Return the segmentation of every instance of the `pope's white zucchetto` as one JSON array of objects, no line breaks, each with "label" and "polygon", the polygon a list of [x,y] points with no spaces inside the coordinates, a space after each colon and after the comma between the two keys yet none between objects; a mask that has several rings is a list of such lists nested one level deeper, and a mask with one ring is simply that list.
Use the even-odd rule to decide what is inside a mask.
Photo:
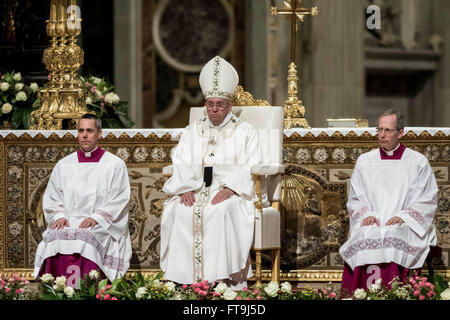
[{"label": "pope's white zucchetto", "polygon": [[221,57],[217,56],[205,64],[205,65],[200,73],[199,82],[201,88],[205,99],[212,98],[217,98],[232,99],[233,96],[239,82],[239,78],[237,72],[233,66]]}]

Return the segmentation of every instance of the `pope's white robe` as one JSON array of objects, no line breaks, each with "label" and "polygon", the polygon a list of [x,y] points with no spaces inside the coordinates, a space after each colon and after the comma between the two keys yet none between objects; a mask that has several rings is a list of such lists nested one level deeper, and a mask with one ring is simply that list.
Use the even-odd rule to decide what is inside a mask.
[{"label": "pope's white robe", "polygon": [[[161,238],[160,265],[165,279],[187,284],[200,280],[217,281],[215,280],[229,279],[232,274],[241,273],[241,278],[235,281],[240,282],[251,276],[251,268],[246,268],[253,239],[255,214],[257,213],[254,205],[255,197],[252,178],[250,172],[251,166],[258,163],[258,154],[257,131],[249,124],[241,121],[233,115],[230,119],[226,118],[222,127],[211,127],[207,117],[186,127],[177,146],[172,153],[173,174],[162,190],[172,196],[166,201],[161,223]],[[212,198],[225,187],[232,189],[237,194],[216,205],[211,204]],[[196,201],[193,207],[188,207],[180,203],[181,195],[188,191],[194,191]],[[213,179],[210,188],[204,187],[203,170],[205,166],[213,166]]]},{"label": "pope's white robe", "polygon": [[[130,187],[127,169],[125,163],[118,157],[106,151],[98,162],[78,162],[77,151],[58,161],[53,170],[43,197],[43,209],[48,228],[43,232],[43,240],[39,243],[35,258],[34,277],[38,276],[42,264],[46,258],[54,256],[58,253],[70,255],[77,253],[85,258],[95,262],[104,273],[111,281],[124,275],[129,267],[132,252],[128,224],[128,204],[130,197]],[[49,227],[59,218],[66,218],[69,222],[70,227],[52,230]],[[77,228],[86,217],[92,217],[97,223],[94,228]]]},{"label": "pope's white robe", "polygon": [[[353,269],[358,266],[393,262],[410,269],[422,268],[431,246],[436,245],[437,239],[433,218],[437,205],[438,190],[434,174],[425,156],[413,150],[406,148],[400,160],[382,160],[379,148],[359,156],[352,176],[347,205],[350,219],[350,233],[349,238],[339,250],[340,254],[347,264]],[[369,226],[361,226],[362,221],[368,216],[375,216],[380,222],[380,228],[376,224]],[[403,226],[395,225],[385,226],[386,222],[396,215],[404,220]]]}]

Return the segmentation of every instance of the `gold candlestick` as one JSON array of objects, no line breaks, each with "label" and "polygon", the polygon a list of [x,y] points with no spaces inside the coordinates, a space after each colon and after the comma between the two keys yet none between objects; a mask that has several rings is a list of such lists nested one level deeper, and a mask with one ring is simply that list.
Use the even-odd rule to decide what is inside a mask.
[{"label": "gold candlestick", "polygon": [[49,17],[50,21],[56,21],[57,19],[57,0],[51,0],[50,8],[50,12]]}]

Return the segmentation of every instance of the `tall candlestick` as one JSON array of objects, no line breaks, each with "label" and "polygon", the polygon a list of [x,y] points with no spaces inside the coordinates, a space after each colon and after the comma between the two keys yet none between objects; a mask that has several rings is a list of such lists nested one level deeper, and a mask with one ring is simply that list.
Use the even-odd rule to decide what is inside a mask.
[{"label": "tall candlestick", "polygon": [[64,21],[66,20],[67,0],[58,0],[58,21]]},{"label": "tall candlestick", "polygon": [[49,17],[50,21],[56,21],[57,17],[57,0],[51,0],[50,7],[50,13]]}]

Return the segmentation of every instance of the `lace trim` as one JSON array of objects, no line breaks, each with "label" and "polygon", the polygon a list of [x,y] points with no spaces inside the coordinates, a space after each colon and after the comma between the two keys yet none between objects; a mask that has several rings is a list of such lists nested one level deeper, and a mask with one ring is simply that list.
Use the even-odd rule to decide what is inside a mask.
[{"label": "lace trim", "polygon": [[411,247],[408,243],[401,239],[393,237],[387,237],[383,239],[364,239],[356,242],[351,245],[343,252],[342,257],[345,259],[349,259],[356,254],[361,251],[371,250],[388,249],[393,248],[404,252],[410,255],[417,255],[421,248],[412,246]]},{"label": "lace trim", "polygon": [[414,209],[409,207],[405,210],[408,214],[410,216],[420,224],[425,224],[425,220],[423,216],[417,211]]},{"label": "lace trim", "polygon": [[[50,230],[47,238],[43,242],[49,243],[53,241],[60,240],[78,240],[83,241],[91,245],[96,249],[100,256],[103,266],[107,267],[114,270],[121,271],[125,271],[125,264],[123,259],[106,254],[106,249],[99,243],[95,237],[89,230],[81,229],[57,229],[55,230]],[[36,257],[40,265],[43,261],[43,258],[44,257],[40,256]]]},{"label": "lace trim", "polygon": [[66,211],[62,210],[46,209],[45,208],[45,213],[48,214],[58,214],[63,213]]},{"label": "lace trim", "polygon": [[108,213],[101,210],[96,210],[95,213],[103,217],[107,223],[112,223],[113,219],[114,220],[113,216]]},{"label": "lace trim", "polygon": [[350,217],[352,220],[356,220],[358,219],[368,211],[368,208],[366,207],[362,207],[364,208],[361,208],[356,211],[350,211],[349,213]]}]

